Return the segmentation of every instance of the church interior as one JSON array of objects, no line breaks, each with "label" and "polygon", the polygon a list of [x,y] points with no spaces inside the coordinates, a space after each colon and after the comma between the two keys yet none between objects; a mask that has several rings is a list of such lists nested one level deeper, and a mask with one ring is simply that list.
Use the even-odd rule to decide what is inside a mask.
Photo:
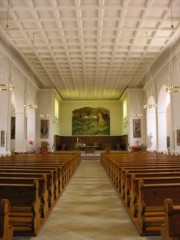
[{"label": "church interior", "polygon": [[74,240],[107,240],[111,239],[158,240],[169,240],[180,239],[180,231],[176,223],[180,223],[180,197],[179,193],[180,181],[180,108],[180,0],[0,0],[0,202],[0,240],[47,240],[51,239]]}]

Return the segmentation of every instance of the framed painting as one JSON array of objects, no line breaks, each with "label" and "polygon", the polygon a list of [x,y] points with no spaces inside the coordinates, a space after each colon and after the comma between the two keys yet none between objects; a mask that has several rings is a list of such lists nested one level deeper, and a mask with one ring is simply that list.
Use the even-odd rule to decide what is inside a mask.
[{"label": "framed painting", "polygon": [[110,112],[108,109],[101,107],[94,108],[88,107],[82,107],[84,108],[76,109],[72,112],[72,135],[78,135],[76,136],[85,135],[110,135]]},{"label": "framed painting", "polygon": [[1,147],[5,147],[5,131],[3,130],[1,130]]},{"label": "framed painting", "polygon": [[176,132],[176,136],[177,146],[180,146],[180,129],[177,129]]},{"label": "framed painting", "polygon": [[41,119],[40,132],[40,137],[43,138],[48,138],[49,136],[49,120],[45,119]]},{"label": "framed painting", "polygon": [[16,118],[15,117],[11,117],[11,139],[15,139],[15,130]]},{"label": "framed painting", "polygon": [[136,138],[141,138],[141,119],[133,119],[133,137]]}]

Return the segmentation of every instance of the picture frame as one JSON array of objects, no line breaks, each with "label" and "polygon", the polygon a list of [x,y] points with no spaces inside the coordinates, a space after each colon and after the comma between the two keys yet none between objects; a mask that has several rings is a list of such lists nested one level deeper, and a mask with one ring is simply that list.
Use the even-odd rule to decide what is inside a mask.
[{"label": "picture frame", "polygon": [[11,139],[15,139],[15,130],[16,118],[15,117],[11,117]]},{"label": "picture frame", "polygon": [[40,137],[43,138],[48,138],[49,136],[49,120],[45,119],[41,119],[40,130]]},{"label": "picture frame", "polygon": [[180,146],[180,129],[177,129],[176,132],[176,140],[177,146]]},{"label": "picture frame", "polygon": [[72,135],[75,136],[83,136],[98,135],[102,136],[103,135],[110,135],[110,110],[102,107],[95,107],[97,108],[89,107],[82,107],[84,108],[75,109],[72,113]]},{"label": "picture frame", "polygon": [[5,147],[5,131],[3,130],[1,130],[1,147]]},{"label": "picture frame", "polygon": [[136,138],[141,138],[141,119],[133,119],[133,137]]}]

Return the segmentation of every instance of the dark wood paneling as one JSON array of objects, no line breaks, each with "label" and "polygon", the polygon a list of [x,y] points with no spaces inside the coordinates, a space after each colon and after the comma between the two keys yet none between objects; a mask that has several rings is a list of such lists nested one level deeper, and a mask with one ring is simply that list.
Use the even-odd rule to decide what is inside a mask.
[{"label": "dark wood paneling", "polygon": [[56,151],[61,150],[75,150],[77,142],[80,143],[87,145],[96,145],[98,150],[103,150],[106,148],[104,147],[110,146],[111,150],[127,150],[127,139],[128,139],[127,135],[119,136],[76,136],[59,136],[55,135],[54,139],[55,149]]}]

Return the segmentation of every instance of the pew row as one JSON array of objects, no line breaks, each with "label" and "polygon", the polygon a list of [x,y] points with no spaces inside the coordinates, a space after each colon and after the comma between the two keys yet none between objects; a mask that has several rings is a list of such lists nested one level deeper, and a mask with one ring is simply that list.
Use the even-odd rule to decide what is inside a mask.
[{"label": "pew row", "polygon": [[14,230],[14,236],[36,236],[52,210],[65,188],[68,182],[79,164],[81,159],[79,153],[72,153],[70,154],[50,154],[46,155],[40,154],[20,154],[1,159],[0,162],[0,197],[9,199],[11,207],[10,208],[9,218]]},{"label": "pew row", "polygon": [[139,196],[137,204],[138,204],[138,213],[137,228],[138,228],[141,235],[146,235],[149,231],[151,235],[159,235],[161,230],[161,225],[164,223],[165,219],[164,200],[167,198],[171,198],[175,204],[179,204],[180,194],[180,183],[165,183],[145,184],[142,179],[141,181],[140,179],[139,186]]},{"label": "pew row", "polygon": [[162,240],[171,240],[180,239],[180,205],[174,205],[172,199],[165,199],[164,203],[165,213],[165,222],[162,224],[161,229],[161,234]]},{"label": "pew row", "polygon": [[[132,182],[130,186],[130,188],[127,193],[127,207],[129,207],[130,213],[133,218],[136,217],[137,217],[138,210],[137,203],[139,196],[139,182],[142,178],[144,182],[144,183],[148,184],[157,183],[179,183],[180,181],[180,174],[175,172],[176,173],[168,172],[160,173],[162,172],[158,173],[152,173],[146,174],[148,173],[134,174],[132,176]],[[128,194],[129,192],[129,196]]]},{"label": "pew row", "polygon": [[39,209],[40,209],[40,200],[38,194],[38,181],[36,180],[35,179],[33,184],[6,184],[0,183],[0,195],[9,200],[10,204],[9,220],[11,225],[13,226],[14,233],[18,235],[22,235],[20,234],[26,235],[27,232],[29,236],[30,235],[36,235],[39,229],[39,228],[41,221]]},{"label": "pew row", "polygon": [[[101,162],[112,182],[121,200],[128,212],[140,235],[144,236],[157,235],[161,235],[161,225],[165,220],[165,214],[163,202],[165,198],[172,198],[177,204],[180,198],[178,190],[180,182],[180,158],[177,156],[172,156],[153,153],[111,153],[113,154],[101,153]],[[154,195],[156,191],[158,196],[158,200]],[[149,189],[148,190],[148,186],[153,188]],[[165,186],[168,186],[166,190]]]},{"label": "pew row", "polygon": [[0,240],[12,240],[13,238],[13,230],[12,225],[10,225],[9,221],[9,217],[10,205],[9,200],[5,199],[1,199],[0,204]]}]

